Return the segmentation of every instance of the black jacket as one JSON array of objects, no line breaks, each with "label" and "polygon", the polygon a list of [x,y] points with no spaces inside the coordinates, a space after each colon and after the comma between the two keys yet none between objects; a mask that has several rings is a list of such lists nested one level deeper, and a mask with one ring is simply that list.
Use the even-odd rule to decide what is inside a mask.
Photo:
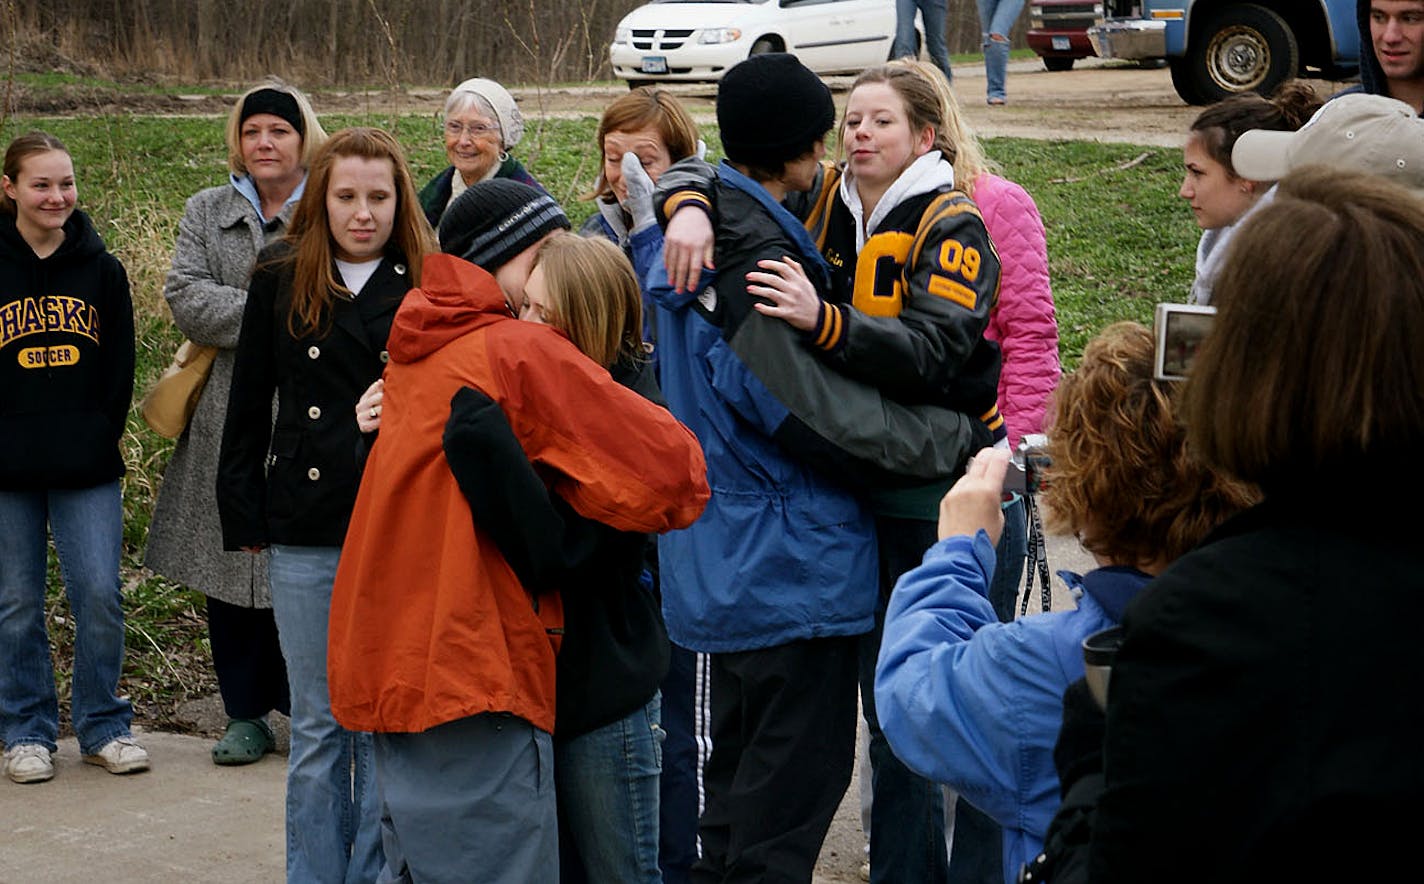
[{"label": "black jacket", "polygon": [[121,263],[109,253],[85,213],[76,209],[64,225],[65,240],[54,253],[41,260],[20,235],[14,216],[0,213],[0,380],[0,490],[12,491],[92,487],[121,477],[125,471],[119,445],[132,399],[135,357],[133,317],[128,279]]},{"label": "black jacket", "polygon": [[1424,773],[1417,726],[1424,670],[1424,645],[1418,638],[1424,603],[1415,519],[1389,517],[1378,508],[1381,493],[1416,500],[1420,482],[1405,470],[1359,465],[1306,478],[1287,494],[1277,494],[1218,528],[1201,546],[1176,561],[1128,607],[1123,623],[1125,638],[1112,670],[1104,751],[1105,787],[1093,825],[1090,880],[1097,884],[1116,882],[1353,881],[1415,880],[1419,864],[1408,855],[1417,832]]},{"label": "black jacket", "polygon": [[[444,439],[445,456],[470,506],[475,523],[491,536],[527,591],[534,595],[558,589],[563,602],[565,631],[557,659],[555,740],[568,740],[623,718],[650,702],[669,667],[670,649],[659,599],[644,572],[656,569],[647,535],[621,532],[578,515],[536,475],[503,415],[484,394],[466,387],[452,400],[452,414]],[[651,401],[663,404],[650,364],[614,366],[613,378]]]},{"label": "black jacket", "polygon": [[[387,255],[355,300],[337,300],[323,333],[293,337],[286,324],[292,284],[292,264],[280,259],[291,251],[283,242],[262,251],[248,293],[235,359],[217,478],[217,497],[225,550],[275,543],[332,547],[342,545],[360,481],[360,434],[354,415],[355,402],[380,375],[388,358],[385,348],[394,314],[411,284],[402,255]],[[273,393],[277,396],[276,422],[270,420]]]}]

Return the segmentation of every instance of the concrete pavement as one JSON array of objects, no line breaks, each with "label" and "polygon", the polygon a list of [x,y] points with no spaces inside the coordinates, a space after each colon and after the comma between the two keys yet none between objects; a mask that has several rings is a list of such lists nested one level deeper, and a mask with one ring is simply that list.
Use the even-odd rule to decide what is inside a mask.
[{"label": "concrete pavement", "polygon": [[118,776],[83,762],[75,739],[61,739],[55,759],[56,777],[48,783],[21,785],[0,778],[0,883],[13,884],[92,884],[96,882],[223,882],[233,884],[282,881],[285,875],[284,800],[286,756],[270,755],[250,766],[218,768],[210,760],[211,738],[159,733],[137,733],[153,760],[150,772]]}]

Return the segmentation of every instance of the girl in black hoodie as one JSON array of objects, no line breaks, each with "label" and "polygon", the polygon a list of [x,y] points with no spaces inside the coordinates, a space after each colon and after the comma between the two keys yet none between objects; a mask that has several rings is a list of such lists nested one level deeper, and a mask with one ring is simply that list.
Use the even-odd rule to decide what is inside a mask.
[{"label": "girl in black hoodie", "polygon": [[0,213],[0,737],[5,743],[4,773],[18,783],[50,780],[58,730],[58,703],[44,618],[48,529],[52,534],[76,626],[72,721],[85,760],[120,774],[148,769],[148,755],[130,734],[131,704],[116,693],[123,655],[124,628],[118,575],[123,526],[120,478],[125,470],[119,447],[131,399],[134,367],[133,319],[128,280],[120,262],[110,255],[86,215],[77,209],[73,161],[61,141],[41,131],[14,138],[6,151]]}]

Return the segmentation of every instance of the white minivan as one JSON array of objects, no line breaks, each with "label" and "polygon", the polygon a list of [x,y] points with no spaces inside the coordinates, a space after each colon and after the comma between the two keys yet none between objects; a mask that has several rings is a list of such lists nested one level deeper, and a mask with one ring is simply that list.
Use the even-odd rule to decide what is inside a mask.
[{"label": "white minivan", "polygon": [[793,53],[808,67],[819,74],[854,73],[888,60],[896,26],[895,0],[655,0],[630,12],[619,24],[609,52],[615,76],[628,81],[630,88],[660,81],[718,81],[728,68],[752,54],[781,51]]}]

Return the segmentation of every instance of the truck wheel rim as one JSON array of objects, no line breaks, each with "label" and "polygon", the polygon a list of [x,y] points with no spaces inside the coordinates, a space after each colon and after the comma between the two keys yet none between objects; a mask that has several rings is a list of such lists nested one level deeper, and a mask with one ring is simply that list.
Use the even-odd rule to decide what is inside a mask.
[{"label": "truck wheel rim", "polygon": [[1271,65],[1271,49],[1264,36],[1254,29],[1238,26],[1225,29],[1214,36],[1208,48],[1207,57],[1208,71],[1213,81],[1222,88],[1231,92],[1242,92],[1257,88],[1265,79]]}]

